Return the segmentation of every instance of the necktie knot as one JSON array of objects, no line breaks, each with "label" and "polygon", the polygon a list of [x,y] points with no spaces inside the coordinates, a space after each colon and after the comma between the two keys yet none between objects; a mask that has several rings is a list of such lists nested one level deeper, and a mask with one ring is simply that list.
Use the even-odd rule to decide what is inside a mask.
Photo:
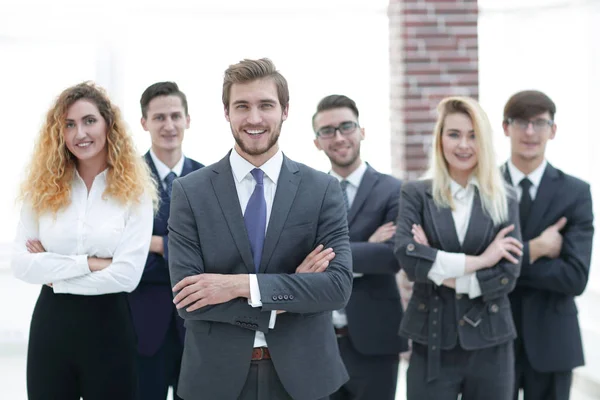
[{"label": "necktie knot", "polygon": [[346,180],[342,180],[341,182],[340,180],[340,184],[343,191],[346,191],[349,184],[350,183]]},{"label": "necktie knot", "polygon": [[519,182],[520,187],[524,190],[529,190],[533,185],[531,181],[526,177]]},{"label": "necktie knot", "polygon": [[251,173],[257,184],[258,185],[263,185],[264,173],[265,172],[258,168],[256,168],[252,170]]}]

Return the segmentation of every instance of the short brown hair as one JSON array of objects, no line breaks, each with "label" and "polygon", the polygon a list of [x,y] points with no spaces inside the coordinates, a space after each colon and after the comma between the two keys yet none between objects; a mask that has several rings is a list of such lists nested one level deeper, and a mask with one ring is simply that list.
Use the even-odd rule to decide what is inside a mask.
[{"label": "short brown hair", "polygon": [[176,83],[167,81],[168,82],[157,82],[148,87],[143,93],[140,100],[140,104],[143,118],[147,118],[147,113],[150,102],[155,98],[161,96],[168,96],[173,95],[180,98],[186,117],[188,114],[188,105],[186,95],[181,91]]},{"label": "short brown hair", "polygon": [[231,88],[234,83],[248,83],[259,79],[270,78],[275,82],[277,88],[278,98],[282,109],[286,108],[289,102],[289,93],[287,81],[277,70],[273,62],[267,58],[263,58],[258,60],[245,59],[236,64],[232,65],[225,71],[223,85],[222,99],[225,109],[229,111],[230,92]]},{"label": "short brown hair", "polygon": [[316,111],[312,118],[313,129],[315,129],[314,123],[317,115],[322,112],[334,109],[342,108],[346,108],[350,109],[357,119],[358,122],[359,112],[355,102],[347,96],[343,95],[338,95],[334,94],[325,97],[318,103]]},{"label": "short brown hair", "polygon": [[540,91],[532,90],[528,90],[526,91],[521,91],[513,95],[507,102],[504,109],[503,121],[507,123],[509,119],[517,119],[515,118],[529,119],[537,115],[547,112],[550,114],[550,118],[553,119],[556,112],[556,105],[547,95]]}]

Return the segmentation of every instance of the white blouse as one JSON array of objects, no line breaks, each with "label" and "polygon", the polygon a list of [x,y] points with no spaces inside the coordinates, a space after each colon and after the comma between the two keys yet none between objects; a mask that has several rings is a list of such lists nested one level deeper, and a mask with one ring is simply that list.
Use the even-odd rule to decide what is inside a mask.
[{"label": "white blouse", "polygon": [[[72,184],[70,204],[55,215],[51,213],[37,215],[26,201],[21,210],[21,214],[16,236],[11,266],[16,277],[26,282],[36,284],[52,284],[55,293],[66,293],[82,295],[98,295],[112,293],[133,291],[140,281],[148,254],[153,226],[153,207],[151,197],[145,194],[140,202],[125,205],[114,199],[103,195],[106,188],[106,170],[96,176],[89,192],[82,178],[76,173]],[[90,272],[87,257],[112,258],[112,263],[102,271]],[[26,240],[38,239],[47,252],[32,254],[27,251]]]}]

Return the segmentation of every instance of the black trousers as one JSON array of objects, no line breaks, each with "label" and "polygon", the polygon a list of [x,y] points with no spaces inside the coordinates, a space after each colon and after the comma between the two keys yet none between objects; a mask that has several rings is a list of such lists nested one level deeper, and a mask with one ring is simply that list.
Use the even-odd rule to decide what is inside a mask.
[{"label": "black trousers", "polygon": [[463,349],[458,346],[453,349],[441,351],[441,364],[439,377],[427,383],[427,347],[418,343],[414,343],[407,375],[407,400],[456,400],[461,392],[463,400],[512,400],[514,387],[514,357],[512,340],[509,342],[485,349],[469,351]]},{"label": "black trousers", "polygon": [[[244,386],[238,400],[293,400],[291,396],[287,393],[278,377],[273,364],[271,360],[251,361],[250,369]],[[330,400],[327,397],[320,400]]]},{"label": "black trousers", "polygon": [[177,329],[173,322],[168,331],[163,344],[156,354],[149,356],[138,355],[137,359],[140,400],[166,400],[169,387],[173,386],[173,400],[182,400],[176,393],[180,370],[183,348],[178,335]]},{"label": "black trousers", "polygon": [[50,287],[43,286],[34,310],[31,323],[27,361],[27,390],[29,400],[79,400],[81,396],[85,400],[131,400],[137,398],[136,356],[136,340],[125,293],[94,296],[84,296],[65,294],[54,294]]},{"label": "black trousers", "polygon": [[[545,373],[539,372],[533,369],[527,357],[521,340],[517,339],[514,343],[515,351],[515,384],[514,399],[518,400],[518,392],[521,387],[523,390],[524,400],[569,400],[572,380],[572,371],[565,371]],[[547,350],[552,352],[552,349]]]},{"label": "black trousers", "polygon": [[398,376],[399,358],[399,354],[393,355],[386,355],[370,356],[359,353],[352,344],[350,339],[346,336],[338,339],[338,344],[341,356],[348,372],[350,379],[338,391],[331,395],[331,400],[394,400],[395,398]]}]

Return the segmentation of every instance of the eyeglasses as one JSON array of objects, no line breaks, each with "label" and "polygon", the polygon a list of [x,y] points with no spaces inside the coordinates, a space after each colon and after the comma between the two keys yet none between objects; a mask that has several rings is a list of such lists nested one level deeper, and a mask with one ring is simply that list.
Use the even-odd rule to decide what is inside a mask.
[{"label": "eyeglasses", "polygon": [[544,119],[526,120],[528,119],[514,118],[516,119],[508,118],[507,122],[522,131],[526,131],[531,123],[534,131],[539,133],[544,131],[550,127],[553,126],[554,122],[553,120]]},{"label": "eyeglasses", "polygon": [[336,127],[330,126],[326,126],[321,128],[316,131],[317,136],[323,139],[329,139],[334,137],[337,131],[339,131],[341,135],[346,136],[350,135],[350,134],[354,133],[359,126],[356,122],[350,121],[345,121]]}]

